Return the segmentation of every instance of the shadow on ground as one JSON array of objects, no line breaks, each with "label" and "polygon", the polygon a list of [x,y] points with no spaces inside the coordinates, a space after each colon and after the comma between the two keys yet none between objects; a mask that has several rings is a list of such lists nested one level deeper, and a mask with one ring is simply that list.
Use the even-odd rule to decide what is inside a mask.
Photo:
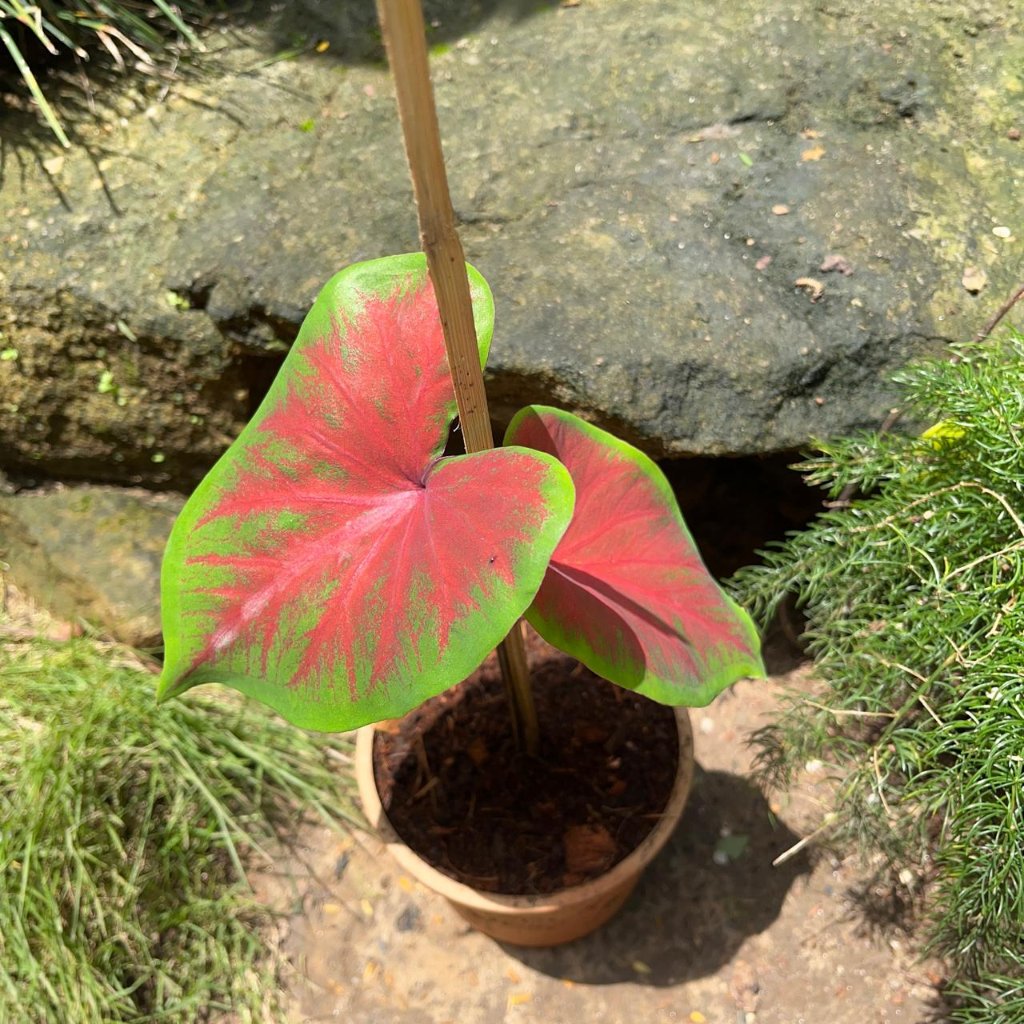
[{"label": "shadow on ground", "polygon": [[[384,56],[374,0],[299,0],[286,6],[276,22],[276,35],[282,48],[313,41],[324,41],[330,44],[330,52],[347,60],[382,60]],[[423,0],[422,6],[429,44],[434,46],[447,44],[466,34],[494,15],[501,14],[515,22],[559,4],[561,0]]]},{"label": "shadow on ground", "polygon": [[[247,3],[228,3],[210,15],[209,21],[195,26],[214,54],[175,49],[160,58],[148,74],[139,70],[134,61],[119,65],[97,44],[86,62],[63,48],[53,57],[27,32],[18,41],[58,119],[74,145],[87,150],[96,165],[99,186],[108,191],[99,165],[106,152],[88,148],[79,126],[93,122],[115,121],[129,109],[141,114],[174,83],[184,82],[189,96],[201,90],[222,115],[244,127],[246,120],[221,101],[215,82],[222,72],[220,36],[230,41],[226,50],[258,43],[267,50],[265,58],[246,71],[232,70],[228,77],[259,73],[263,66],[310,56],[335,64],[384,63],[385,57],[375,0],[298,0],[284,5],[275,0],[253,0]],[[37,109],[19,69],[0,46],[0,189],[10,173],[25,178],[34,163],[46,175],[61,205],[70,210],[70,201],[45,163],[58,149],[53,133]],[[421,0],[430,48],[445,48],[497,15],[515,23],[559,5],[561,0]],[[111,202],[113,215],[122,212]]]},{"label": "shadow on ground", "polygon": [[593,935],[558,949],[534,950],[508,946],[506,952],[530,967],[551,976],[589,984],[609,984],[627,981],[654,986],[670,986],[713,974],[730,961],[747,938],[768,928],[777,918],[790,887],[811,870],[810,860],[802,853],[773,868],[772,860],[797,842],[799,837],[775,819],[762,793],[746,779],[728,772],[699,772],[686,815],[667,847],[647,872],[627,906],[612,923]]}]

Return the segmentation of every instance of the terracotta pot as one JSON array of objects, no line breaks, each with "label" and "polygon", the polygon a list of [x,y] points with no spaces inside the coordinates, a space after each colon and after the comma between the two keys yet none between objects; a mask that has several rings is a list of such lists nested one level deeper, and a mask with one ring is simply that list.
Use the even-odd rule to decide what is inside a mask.
[{"label": "terracotta pot", "polygon": [[679,740],[679,760],[675,782],[662,816],[640,845],[602,876],[572,887],[541,895],[512,895],[481,892],[442,873],[413,852],[399,837],[384,812],[375,783],[372,759],[374,726],[359,730],[356,747],[356,773],[360,796],[368,820],[386,844],[391,855],[405,872],[445,898],[473,927],[499,941],[522,946],[545,947],[566,943],[592,932],[609,920],[623,906],[643,871],[664,846],[682,816],[692,783],[694,763],[692,733],[687,709],[676,709]]}]

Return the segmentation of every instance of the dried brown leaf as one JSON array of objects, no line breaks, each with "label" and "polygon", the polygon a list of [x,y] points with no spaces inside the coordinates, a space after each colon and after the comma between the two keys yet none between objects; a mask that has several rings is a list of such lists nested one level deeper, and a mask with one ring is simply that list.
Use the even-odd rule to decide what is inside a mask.
[{"label": "dried brown leaf", "polygon": [[601,872],[611,865],[616,855],[616,844],[610,833],[602,825],[578,825],[567,828],[564,834],[564,843],[566,866],[570,873],[586,875]]},{"label": "dried brown leaf", "polygon": [[853,272],[853,267],[845,257],[837,254],[829,254],[825,258],[819,268],[820,272],[837,272],[845,276],[850,276]]},{"label": "dried brown leaf", "polygon": [[794,282],[795,286],[803,289],[809,293],[812,302],[818,302],[823,294],[825,289],[824,285],[816,279],[808,277],[800,277]]}]

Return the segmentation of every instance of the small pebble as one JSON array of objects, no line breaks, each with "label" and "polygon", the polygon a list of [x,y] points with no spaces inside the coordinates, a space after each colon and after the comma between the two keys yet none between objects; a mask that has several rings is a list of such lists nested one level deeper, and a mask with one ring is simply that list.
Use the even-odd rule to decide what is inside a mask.
[{"label": "small pebble", "polygon": [[344,851],[337,859],[335,864],[334,873],[335,880],[340,880],[343,876],[350,862],[350,854]]},{"label": "small pebble", "polygon": [[423,931],[423,925],[422,914],[417,906],[410,904],[404,908],[397,918],[395,924],[396,930],[402,933]]},{"label": "small pebble", "polygon": [[977,294],[984,289],[987,284],[987,275],[983,269],[973,266],[966,266],[962,276],[962,285],[970,294]]}]

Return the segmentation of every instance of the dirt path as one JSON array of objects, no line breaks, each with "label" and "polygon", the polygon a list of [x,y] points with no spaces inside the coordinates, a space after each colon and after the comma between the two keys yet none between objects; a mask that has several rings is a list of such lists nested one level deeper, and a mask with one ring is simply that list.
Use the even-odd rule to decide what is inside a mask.
[{"label": "dirt path", "polygon": [[767,684],[741,683],[709,708],[693,712],[700,771],[684,822],[619,917],[600,933],[563,948],[537,951],[505,947],[469,930],[447,905],[397,870],[374,838],[362,835],[344,839],[324,829],[304,832],[298,856],[277,878],[260,878],[258,890],[293,909],[283,947],[297,968],[289,986],[289,1022],[344,1020],[348,1024],[571,1024],[594,1021],[603,1024],[813,1024],[922,1023],[933,995],[928,968],[915,962],[906,940],[866,933],[845,895],[860,879],[855,863],[800,853],[774,869],[770,862],[818,824],[825,809],[825,781],[813,765],[797,788],[771,807],[749,779],[749,751],[744,740],[774,709],[782,685],[801,682],[800,671]]}]

